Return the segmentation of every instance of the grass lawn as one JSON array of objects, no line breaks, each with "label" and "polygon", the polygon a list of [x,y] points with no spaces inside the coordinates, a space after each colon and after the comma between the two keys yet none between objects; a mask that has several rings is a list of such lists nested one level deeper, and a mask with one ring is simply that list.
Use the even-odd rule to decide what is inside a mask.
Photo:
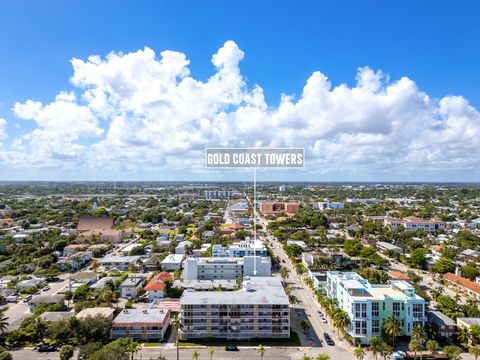
[{"label": "grass lawn", "polygon": [[289,339],[262,339],[240,340],[231,340],[210,338],[202,339],[190,339],[180,340],[180,346],[224,346],[228,343],[229,344],[234,344],[238,346],[256,346],[260,345],[271,346],[301,346],[297,333],[292,331]]}]

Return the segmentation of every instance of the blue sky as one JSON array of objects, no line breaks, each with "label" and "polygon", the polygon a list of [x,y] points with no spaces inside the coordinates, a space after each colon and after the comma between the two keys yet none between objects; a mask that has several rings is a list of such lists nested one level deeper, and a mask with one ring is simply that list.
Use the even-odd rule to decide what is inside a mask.
[{"label": "blue sky", "polygon": [[[5,1],[0,4],[0,116],[0,179],[56,180],[61,179],[163,180],[198,178],[237,178],[235,173],[213,174],[192,168],[188,160],[199,162],[200,147],[220,145],[300,145],[306,147],[311,166],[303,173],[286,172],[272,177],[307,180],[478,180],[478,171],[474,165],[478,152],[480,92],[480,3],[476,1],[74,1]],[[187,76],[204,85],[221,67],[228,75],[220,75],[221,90],[228,100],[205,105],[203,90],[187,102],[197,105],[199,114],[168,114],[170,120],[164,119],[165,109],[148,110],[153,105],[144,103],[125,107],[118,102],[108,101],[115,111],[101,111],[83,98],[86,89],[95,87],[109,96],[112,85],[97,81],[93,70],[75,84],[70,80],[74,74],[70,60],[75,57],[86,63],[90,55],[106,56],[111,51],[132,54],[147,47],[152,49],[158,62],[163,50],[186,54],[188,73],[177,74],[176,85]],[[77,98],[66,101],[91,113],[82,118],[85,123],[71,134],[55,132],[63,120],[65,107],[46,113],[45,107],[62,91],[73,92]],[[257,112],[248,128],[244,127],[245,105],[257,85],[262,88],[263,103],[255,102]],[[211,58],[229,39],[236,45],[225,50],[234,62],[233,68],[212,65]],[[164,134],[163,130],[182,139],[178,149],[170,145],[168,149],[147,136],[157,131],[156,139]],[[132,142],[111,140],[127,129],[143,129],[147,135]],[[301,101],[308,78],[317,84],[316,92],[305,106]],[[381,83],[357,95],[358,76]],[[109,72],[108,68],[123,72],[130,64],[121,54],[122,65],[110,63],[102,71]],[[281,108],[282,93],[293,97],[288,103],[295,111]],[[181,130],[198,131],[199,136],[190,142]],[[347,160],[337,147],[348,148],[350,153],[363,149]],[[330,95],[342,83],[352,93]],[[412,135],[397,135],[403,121]],[[115,153],[115,158],[93,156],[98,151]],[[217,132],[202,131],[199,121],[204,121]],[[323,75],[331,87],[327,92],[321,92]],[[43,104],[33,113],[29,99]],[[162,95],[151,103],[175,101]],[[159,154],[150,159],[142,145]],[[414,100],[426,94],[429,100],[420,105]],[[348,106],[348,96],[356,97],[354,109]],[[404,97],[389,98],[400,87]],[[340,129],[330,125],[350,118]],[[314,110],[306,110],[326,101],[330,104]],[[397,84],[404,76],[414,84]],[[217,135],[227,129],[238,135]],[[258,124],[281,131],[270,133]],[[316,70],[322,74],[321,78],[310,78]],[[124,117],[121,127],[112,120]],[[422,112],[422,116],[411,121],[412,115]],[[176,87],[178,97],[188,97]],[[299,127],[305,129],[311,136],[298,131]],[[287,122],[297,124],[288,129]],[[371,71],[358,71],[367,66]],[[178,125],[171,129],[169,121]],[[149,70],[147,76],[157,76]]]}]

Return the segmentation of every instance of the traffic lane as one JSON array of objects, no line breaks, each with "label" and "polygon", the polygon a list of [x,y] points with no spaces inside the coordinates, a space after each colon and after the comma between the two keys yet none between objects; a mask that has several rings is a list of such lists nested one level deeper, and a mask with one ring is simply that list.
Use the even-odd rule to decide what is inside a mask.
[{"label": "traffic lane", "polygon": [[[214,347],[215,351],[212,359],[221,360],[244,360],[259,359],[260,356],[256,347],[246,348],[240,347],[238,351],[225,351],[224,347]],[[287,349],[287,348],[266,347],[265,353],[263,357],[264,360],[294,360],[301,359],[305,353],[298,348]],[[176,350],[173,348],[152,348],[146,347],[140,352],[135,355],[135,359],[146,359],[160,355],[164,355],[169,360],[176,360]],[[210,359],[208,348],[180,348],[180,354],[179,358],[183,360],[191,360],[193,351],[196,351],[200,354],[199,359]]]}]

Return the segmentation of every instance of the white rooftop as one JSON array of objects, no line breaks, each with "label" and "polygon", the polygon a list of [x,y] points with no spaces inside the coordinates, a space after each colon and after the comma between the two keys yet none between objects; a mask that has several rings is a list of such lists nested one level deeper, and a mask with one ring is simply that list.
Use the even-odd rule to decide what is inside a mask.
[{"label": "white rooftop", "polygon": [[273,305],[289,305],[289,301],[279,278],[273,277],[255,277],[251,278],[244,278],[243,289],[235,291],[199,291],[185,290],[180,300],[180,305],[191,305],[212,304],[216,305],[225,304],[235,305],[246,304]]}]

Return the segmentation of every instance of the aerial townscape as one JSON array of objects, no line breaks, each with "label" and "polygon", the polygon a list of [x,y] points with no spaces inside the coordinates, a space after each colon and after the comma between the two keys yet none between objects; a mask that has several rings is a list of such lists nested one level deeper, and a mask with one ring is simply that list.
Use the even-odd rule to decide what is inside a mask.
[{"label": "aerial townscape", "polygon": [[237,358],[290,357],[294,359],[457,359],[461,356],[479,356],[480,344],[480,186],[464,184],[424,185],[420,184],[258,183],[254,202],[253,183],[102,183],[5,183],[0,186],[0,228],[1,340],[4,346],[0,358],[44,358],[115,359]]}]

